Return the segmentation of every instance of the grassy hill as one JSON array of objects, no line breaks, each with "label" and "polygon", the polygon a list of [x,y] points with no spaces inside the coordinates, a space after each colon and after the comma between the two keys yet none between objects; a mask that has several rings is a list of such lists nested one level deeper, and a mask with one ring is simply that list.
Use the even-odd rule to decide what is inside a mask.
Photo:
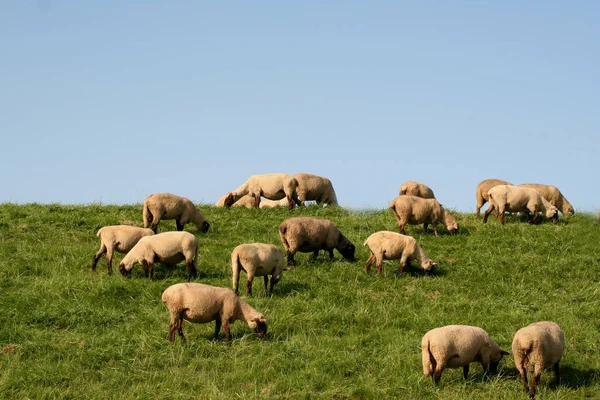
[{"label": "grassy hill", "polygon": [[[169,316],[160,299],[162,290],[187,276],[184,263],[174,268],[156,264],[154,281],[147,280],[138,264],[129,279],[107,274],[103,257],[94,273],[89,271],[93,255],[100,246],[95,233],[101,226],[132,222],[141,225],[141,205],[109,206],[99,205],[77,206],[0,204],[0,398],[159,398],[163,399],[210,398],[445,398],[483,398],[524,399],[527,395],[519,383],[512,355],[501,361],[499,375],[485,381],[480,366],[473,363],[468,381],[462,381],[462,370],[445,370],[438,388],[422,376],[420,340],[427,330],[450,323],[482,326],[501,347],[509,351],[514,332],[533,321],[554,320],[564,329],[567,344],[562,364],[563,384],[556,386],[551,370],[544,373],[537,394],[542,398],[600,398],[600,318],[600,256],[598,252],[600,224],[594,217],[580,213],[563,219],[557,224],[530,225],[510,216],[503,227],[494,217],[485,225],[470,214],[455,214],[461,228],[457,235],[424,233],[421,226],[406,227],[439,266],[432,277],[424,277],[420,270],[397,277],[398,262],[384,262],[384,277],[365,273],[364,265],[369,253],[362,243],[373,231],[398,229],[390,210],[354,214],[340,208],[318,208],[262,210],[199,208],[212,226],[207,234],[197,233],[192,225],[185,227],[200,239],[199,282],[231,288],[230,252],[238,244],[253,241],[280,244],[277,227],[287,216],[308,215],[331,219],[357,247],[358,263],[330,261],[325,253],[313,261],[310,254],[297,254],[298,267],[284,273],[272,296],[265,296],[261,278],[254,281],[254,297],[242,296],[270,320],[269,334],[261,341],[240,320],[232,325],[233,345],[211,341],[214,324],[184,324],[188,344],[167,342]],[[174,221],[162,221],[158,231],[175,229]],[[122,255],[115,255],[114,272]]]}]

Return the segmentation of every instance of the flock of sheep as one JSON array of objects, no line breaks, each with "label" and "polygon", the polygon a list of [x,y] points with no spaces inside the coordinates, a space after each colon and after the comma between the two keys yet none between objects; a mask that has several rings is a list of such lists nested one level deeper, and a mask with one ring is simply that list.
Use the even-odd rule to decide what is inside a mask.
[{"label": "flock of sheep", "polygon": [[[94,256],[92,271],[101,257],[105,253],[108,273],[112,274],[112,259],[115,251],[126,254],[119,264],[119,271],[124,275],[130,274],[134,265],[140,263],[149,278],[153,277],[153,264],[157,262],[175,264],[185,260],[188,282],[172,285],[163,292],[162,299],[170,313],[169,341],[175,341],[175,331],[185,341],[182,326],[183,320],[200,323],[215,321],[215,340],[223,326],[227,344],[231,343],[229,325],[236,320],[242,320],[261,337],[267,333],[268,320],[237,295],[240,271],[247,273],[246,292],[251,296],[253,277],[263,277],[265,292],[271,292],[282,276],[283,272],[296,264],[295,252],[313,252],[315,258],[320,250],[326,250],[332,259],[334,248],[347,260],[354,261],[355,246],[330,220],[310,217],[295,217],[284,220],[279,227],[280,238],[287,255],[287,268],[282,250],[273,244],[251,243],[237,245],[231,253],[233,290],[190,282],[197,274],[198,243],[194,234],[182,230],[185,224],[193,223],[199,231],[208,232],[210,225],[189,199],[166,193],[150,195],[143,203],[143,228],[126,225],[105,226],[96,233],[101,239],[101,248]],[[451,234],[459,229],[458,224],[436,199],[431,189],[422,183],[406,182],[400,187],[400,194],[390,205],[401,232],[381,231],[373,233],[364,242],[371,254],[366,263],[367,274],[373,262],[381,275],[383,260],[400,260],[400,274],[415,259],[427,276],[436,265],[412,237],[403,234],[406,224],[432,224],[436,236],[441,222]],[[462,325],[450,325],[429,330],[421,340],[423,373],[437,384],[444,369],[462,367],[466,379],[470,363],[479,362],[487,373],[494,373],[502,357],[510,353],[501,349],[482,328]],[[223,196],[215,206],[237,206],[253,208],[301,206],[308,200],[331,206],[337,205],[336,194],[329,179],[309,174],[266,174],[252,176],[239,188]],[[520,212],[528,215],[532,223],[541,211],[550,219],[557,220],[558,212],[573,213],[573,208],[556,187],[530,184],[514,186],[508,182],[490,179],[480,183],[477,188],[477,217],[486,201],[490,203],[484,217],[485,223],[490,213],[496,212],[503,225],[505,212]],[[556,378],[560,379],[559,364],[564,348],[564,334],[555,322],[543,321],[522,328],[513,336],[512,353],[523,384],[527,390],[527,370],[533,371],[529,393],[532,398],[543,369],[553,366]],[[156,234],[159,221],[175,219],[177,230]]]}]

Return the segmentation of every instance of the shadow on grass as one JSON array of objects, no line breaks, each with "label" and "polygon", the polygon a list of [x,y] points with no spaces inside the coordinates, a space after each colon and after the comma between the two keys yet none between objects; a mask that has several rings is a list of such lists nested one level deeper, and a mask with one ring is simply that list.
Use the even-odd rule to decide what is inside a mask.
[{"label": "shadow on grass", "polygon": [[[600,370],[592,370],[594,369],[582,370],[577,369],[567,366],[561,366],[560,369],[561,379],[560,384],[555,378],[552,369],[546,369],[540,381],[540,385],[544,385],[553,390],[562,387],[577,390],[578,388],[585,387],[595,386],[600,378]],[[521,385],[519,372],[516,368],[504,367],[499,378],[500,380],[507,381],[511,381],[516,380],[520,386]],[[532,373],[528,372],[529,383],[532,377]]]}]

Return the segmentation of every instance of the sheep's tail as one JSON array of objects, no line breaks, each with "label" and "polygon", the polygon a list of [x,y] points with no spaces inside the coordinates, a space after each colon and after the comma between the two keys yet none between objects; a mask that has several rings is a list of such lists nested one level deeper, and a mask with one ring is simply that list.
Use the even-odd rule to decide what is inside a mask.
[{"label": "sheep's tail", "polygon": [[101,233],[104,228],[103,226],[102,228],[101,228],[96,232],[96,236],[100,237],[101,235]]},{"label": "sheep's tail", "polygon": [[148,228],[152,225],[153,216],[149,209],[147,202],[144,202],[143,207],[143,216],[144,228]]},{"label": "sheep's tail", "polygon": [[430,343],[428,339],[425,339],[422,343],[421,348],[422,346],[422,353],[423,375],[426,377],[432,376],[434,371],[434,366],[436,362],[430,350]]},{"label": "sheep's tail", "polygon": [[399,220],[400,220],[400,217],[397,212],[395,208],[396,207],[395,203],[390,207],[393,212],[396,219]]},{"label": "sheep's tail", "polygon": [[287,225],[283,224],[279,227],[280,238],[286,250],[289,248],[289,243],[287,242],[286,235],[287,229]]},{"label": "sheep's tail", "polygon": [[161,299],[162,302],[165,303],[168,301],[168,297],[169,297],[167,292],[165,292],[167,291],[163,292]]}]

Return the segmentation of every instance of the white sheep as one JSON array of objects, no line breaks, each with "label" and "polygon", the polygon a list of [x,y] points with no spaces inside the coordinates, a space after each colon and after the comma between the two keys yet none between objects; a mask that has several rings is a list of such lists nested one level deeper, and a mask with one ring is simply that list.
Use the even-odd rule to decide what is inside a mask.
[{"label": "white sheep", "polygon": [[[255,202],[253,197],[249,195],[244,195],[246,196],[243,196],[234,203],[233,202],[232,207],[254,208],[254,206]],[[225,207],[225,199],[227,198],[227,194],[221,197],[215,204],[216,207]]]},{"label": "white sheep", "polygon": [[135,246],[128,252],[119,265],[119,270],[122,275],[130,274],[134,264],[140,263],[151,280],[153,277],[153,266],[156,261],[169,264],[176,264],[185,260],[187,268],[187,277],[188,281],[193,277],[197,276],[198,243],[196,237],[191,233],[184,231],[170,231],[141,238]]},{"label": "white sheep", "polygon": [[538,191],[542,197],[564,214],[574,214],[574,209],[573,207],[564,196],[559,189],[555,186],[540,184],[519,184],[518,187],[527,187],[532,188]]},{"label": "white sheep", "polygon": [[[241,269],[247,273],[246,292],[252,296],[252,285],[254,277],[264,276],[264,281],[265,293],[272,293],[274,285],[278,283],[282,276],[284,269],[284,255],[280,248],[272,244],[256,243],[249,243],[236,246],[232,252],[231,257],[233,289],[237,295],[238,293],[239,276]],[[269,275],[271,276],[269,292],[267,292],[267,287],[269,279]]]},{"label": "white sheep", "polygon": [[520,374],[522,383],[527,391],[527,370],[532,371],[533,376],[529,390],[530,397],[534,399],[536,385],[538,383],[543,369],[553,367],[557,382],[560,382],[559,363],[565,348],[565,341],[563,332],[559,326],[555,323],[550,321],[541,321],[529,325],[518,330],[515,335],[512,344],[512,351],[516,367]]},{"label": "white sheep", "polygon": [[424,275],[428,275],[437,264],[429,258],[413,237],[389,231],[381,231],[371,234],[363,244],[369,248],[371,255],[366,264],[366,272],[369,273],[371,264],[375,261],[379,275],[382,271],[382,260],[396,260],[400,259],[400,272],[402,274],[407,263],[410,269],[410,260],[416,259],[424,271]]},{"label": "white sheep", "polygon": [[131,250],[142,237],[155,234],[151,229],[137,227],[129,225],[115,225],[113,226],[106,226],[99,229],[96,234],[101,240],[99,251],[95,254],[91,268],[93,272],[96,268],[97,263],[103,254],[106,254],[106,262],[109,276],[112,274],[112,260],[114,252],[125,253]]},{"label": "white sheep", "polygon": [[295,252],[313,252],[315,259],[321,249],[328,252],[331,260],[333,257],[333,250],[336,249],[341,253],[343,258],[354,262],[355,247],[350,240],[346,238],[330,220],[310,217],[296,217],[286,219],[279,226],[280,238],[287,254],[287,265],[292,266],[296,265],[294,258]]},{"label": "white sheep", "polygon": [[427,230],[428,224],[432,224],[435,235],[438,236],[438,223],[444,224],[450,233],[455,233],[459,228],[458,224],[451,214],[445,210],[439,202],[435,199],[424,199],[419,197],[408,195],[402,195],[391,201],[390,206],[399,225],[399,233],[404,234],[406,224],[412,224],[414,225],[424,223],[424,229]]},{"label": "white sheep", "polygon": [[489,197],[488,196],[488,191],[493,187],[499,185],[512,185],[512,183],[503,180],[495,179],[488,179],[481,181],[478,185],[476,189],[476,199],[477,203],[476,208],[476,216],[479,217],[480,215],[480,210],[486,202],[488,202]]},{"label": "white sheep", "polygon": [[399,191],[399,195],[411,195],[423,198],[435,198],[434,194],[431,188],[424,184],[419,182],[411,181],[407,181],[402,184]]},{"label": "white sheep", "polygon": [[215,320],[215,329],[214,340],[217,340],[222,325],[225,332],[226,342],[229,346],[231,340],[230,329],[230,324],[237,320],[244,320],[253,331],[261,338],[267,334],[268,322],[264,316],[249,305],[230,289],[218,287],[197,283],[177,283],[164,290],[161,298],[168,308],[170,315],[169,341],[174,342],[176,330],[184,343],[185,339],[182,327],[183,319],[193,323],[207,323]]},{"label": "white sheep", "polygon": [[283,198],[287,198],[291,210],[295,204],[299,204],[297,192],[298,181],[292,176],[288,174],[264,174],[262,175],[253,175],[243,184],[239,188],[232,192],[228,193],[224,202],[225,206],[230,206],[243,196],[249,194],[254,198],[255,203],[254,208],[259,208],[261,200],[261,196],[271,200],[279,200]]},{"label": "white sheep", "polygon": [[304,202],[313,200],[317,202],[317,204],[330,205],[338,205],[336,194],[331,182],[328,178],[306,173],[299,173],[294,175],[298,182],[298,186],[297,191],[300,202],[300,205],[304,205]]},{"label": "white sheep", "polygon": [[284,198],[280,200],[276,200],[262,199],[258,208],[265,209],[284,207],[288,207],[289,209],[289,203],[287,199],[288,198]]},{"label": "white sheep", "polygon": [[506,185],[497,185],[488,191],[489,201],[490,204],[484,215],[484,223],[486,223],[489,215],[492,211],[497,210],[500,221],[504,226],[504,215],[505,211],[514,212],[533,213],[533,216],[529,218],[529,223],[534,223],[540,211],[544,211],[547,218],[553,219],[555,222],[558,221],[558,209],[547,201],[534,189],[525,187]]},{"label": "white sheep", "polygon": [[499,363],[504,355],[510,354],[503,350],[491,339],[486,331],[479,327],[463,325],[449,325],[430,330],[423,336],[421,344],[423,371],[425,377],[431,376],[434,384],[439,383],[444,368],[463,368],[463,378],[467,380],[469,369],[469,364],[473,362],[480,362],[485,373],[495,374]]},{"label": "white sheep", "polygon": [[145,228],[150,227],[156,234],[158,223],[162,220],[167,220],[176,219],[176,227],[178,231],[182,231],[185,224],[191,222],[195,224],[196,228],[204,233],[208,231],[210,225],[202,215],[195,207],[192,201],[186,198],[169,193],[160,193],[152,195],[145,199],[143,206],[143,219]]}]

